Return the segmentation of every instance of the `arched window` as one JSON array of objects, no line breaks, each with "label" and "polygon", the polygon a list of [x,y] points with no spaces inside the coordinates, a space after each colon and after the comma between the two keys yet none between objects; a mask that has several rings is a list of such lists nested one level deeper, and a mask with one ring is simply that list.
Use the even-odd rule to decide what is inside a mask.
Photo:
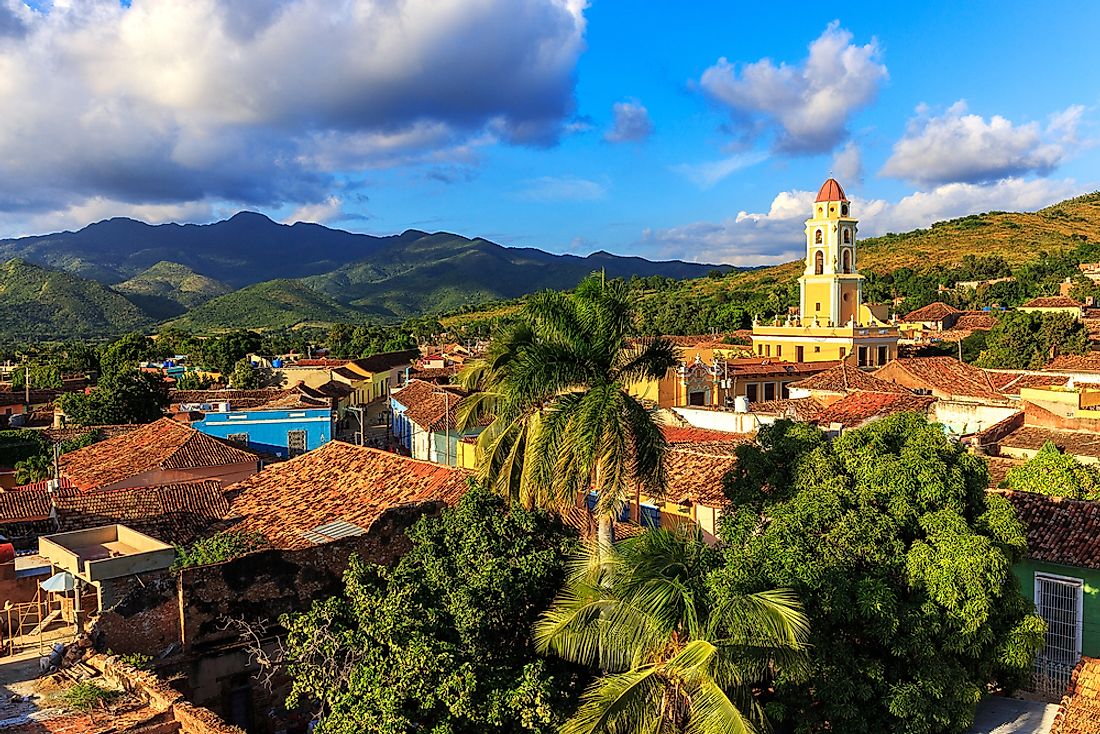
[{"label": "arched window", "polygon": [[[815,252],[814,259],[815,264],[814,267],[814,272],[819,275],[823,273],[823,252],[819,250]],[[820,237],[820,230],[818,233]]]},{"label": "arched window", "polygon": [[846,227],[843,231],[843,244],[851,244],[851,230]]},{"label": "arched window", "polygon": [[848,204],[844,203],[842,203],[841,208],[841,212],[842,216],[848,216],[849,210]]},{"label": "arched window", "polygon": [[851,267],[851,251],[846,249],[842,252],[842,271],[847,274],[852,272]]},{"label": "arched window", "polygon": [[817,229],[815,233],[815,244],[823,244],[823,233],[821,229]]}]

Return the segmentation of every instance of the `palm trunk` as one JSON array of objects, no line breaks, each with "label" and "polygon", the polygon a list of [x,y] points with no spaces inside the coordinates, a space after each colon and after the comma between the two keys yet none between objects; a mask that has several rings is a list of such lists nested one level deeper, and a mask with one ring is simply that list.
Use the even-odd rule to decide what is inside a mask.
[{"label": "palm trunk", "polygon": [[610,515],[605,513],[599,516],[598,521],[597,540],[602,554],[602,549],[610,546],[613,542],[612,531],[612,519]]}]

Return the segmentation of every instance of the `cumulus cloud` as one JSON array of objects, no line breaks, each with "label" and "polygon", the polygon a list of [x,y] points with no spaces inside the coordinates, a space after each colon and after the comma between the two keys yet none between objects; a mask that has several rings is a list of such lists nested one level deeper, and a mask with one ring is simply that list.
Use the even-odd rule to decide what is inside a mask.
[{"label": "cumulus cloud", "polygon": [[496,142],[538,146],[554,144],[573,114],[575,65],[584,45],[585,0],[404,0],[359,0],[333,4],[325,0],[134,0],[127,7],[114,0],[55,3],[42,11],[0,0],[0,193],[0,211],[68,210],[92,199],[138,205],[223,200],[270,207],[326,200],[338,175],[367,168],[424,163],[472,163],[480,146]]},{"label": "cumulus cloud", "polygon": [[672,170],[695,184],[702,189],[708,189],[734,173],[738,171],[756,164],[766,159],[767,155],[761,152],[734,154],[718,160],[687,164],[679,164],[672,166]]},{"label": "cumulus cloud", "polygon": [[291,224],[298,222],[325,224],[340,218],[343,213],[343,200],[334,195],[322,201],[300,206],[284,219],[284,223]]},{"label": "cumulus cloud", "polygon": [[630,100],[614,103],[613,108],[613,125],[604,135],[605,140],[612,143],[637,142],[647,139],[653,133],[653,125],[647,109],[636,100]]},{"label": "cumulus cloud", "polygon": [[[658,256],[704,262],[718,262],[744,266],[775,264],[800,259],[805,253],[804,221],[808,218],[816,192],[793,190],[779,193],[774,199],[768,211],[760,213],[739,212],[736,216],[719,222],[695,222],[677,227],[644,231],[639,246]],[[895,202],[852,197],[853,214],[860,220],[860,236],[865,237],[926,227],[937,221],[990,210],[1032,211],[1082,192],[1082,187],[1070,180],[1008,178],[993,184],[952,183],[908,195]]]},{"label": "cumulus cloud", "polygon": [[540,202],[557,201],[595,201],[603,198],[607,192],[606,186],[597,182],[573,176],[545,176],[526,181],[516,193],[516,197],[523,200]]},{"label": "cumulus cloud", "polygon": [[1076,105],[1054,115],[1044,131],[1037,122],[1016,124],[997,114],[988,119],[969,112],[965,101],[961,100],[951,106],[941,115],[932,115],[927,106],[918,106],[916,116],[909,122],[905,135],[894,145],[892,154],[882,169],[882,174],[925,185],[955,182],[979,183],[1031,173],[1046,175],[1059,165],[1077,140],[1077,128],[1084,108]]},{"label": "cumulus cloud", "polygon": [[858,111],[872,102],[888,75],[876,41],[860,46],[852,43],[853,35],[834,21],[810,44],[808,57],[799,64],[776,63],[767,59],[737,66],[723,58],[703,73],[699,85],[715,101],[728,109],[742,134],[753,137],[767,131],[774,131],[773,148],[789,154],[829,152],[848,137],[848,120]]},{"label": "cumulus cloud", "polygon": [[848,141],[845,145],[834,153],[832,167],[833,175],[841,180],[858,183],[862,181],[862,162],[861,151],[854,141]]}]

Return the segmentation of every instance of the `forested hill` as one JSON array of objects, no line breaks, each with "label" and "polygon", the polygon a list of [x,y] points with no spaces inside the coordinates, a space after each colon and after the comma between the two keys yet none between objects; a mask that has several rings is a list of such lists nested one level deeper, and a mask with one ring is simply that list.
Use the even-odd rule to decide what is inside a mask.
[{"label": "forested hill", "polygon": [[[1037,295],[1057,294],[1059,283],[1078,274],[1077,263],[1100,261],[1100,192],[1067,200],[1035,212],[987,212],[936,223],[927,228],[864,239],[858,242],[858,269],[867,279],[863,287],[866,301],[901,299],[896,309],[901,314],[936,300],[946,300],[960,307],[979,307],[995,303],[1010,307]],[[722,277],[706,277],[680,281],[652,278],[635,280],[644,331],[672,334],[702,333],[748,327],[754,315],[768,318],[798,303],[797,278],[803,267],[802,260],[769,267],[727,273]],[[506,315],[517,306],[497,306],[448,316],[443,323],[455,327],[483,324]],[[953,287],[956,282],[1009,276],[1016,280],[973,291],[940,293],[938,287]],[[1082,281],[1080,295],[1091,295]]]}]

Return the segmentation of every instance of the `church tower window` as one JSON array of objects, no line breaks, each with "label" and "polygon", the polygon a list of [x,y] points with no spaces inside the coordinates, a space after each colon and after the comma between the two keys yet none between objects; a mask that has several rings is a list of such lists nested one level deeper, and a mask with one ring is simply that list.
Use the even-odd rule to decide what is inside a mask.
[{"label": "church tower window", "polygon": [[[814,259],[814,270],[815,274],[819,275],[823,273],[823,252],[819,250],[815,252]],[[820,237],[820,230],[818,233]]]},{"label": "church tower window", "polygon": [[851,244],[851,230],[846,227],[843,231],[843,240],[844,244]]},{"label": "church tower window", "polygon": [[823,244],[823,233],[820,228],[815,231],[815,244]]},{"label": "church tower window", "polygon": [[842,272],[849,275],[852,271],[851,264],[851,250],[845,249],[842,254]]},{"label": "church tower window", "polygon": [[847,203],[842,203],[841,206],[841,212],[842,216],[848,216],[849,212],[849,207]]}]

